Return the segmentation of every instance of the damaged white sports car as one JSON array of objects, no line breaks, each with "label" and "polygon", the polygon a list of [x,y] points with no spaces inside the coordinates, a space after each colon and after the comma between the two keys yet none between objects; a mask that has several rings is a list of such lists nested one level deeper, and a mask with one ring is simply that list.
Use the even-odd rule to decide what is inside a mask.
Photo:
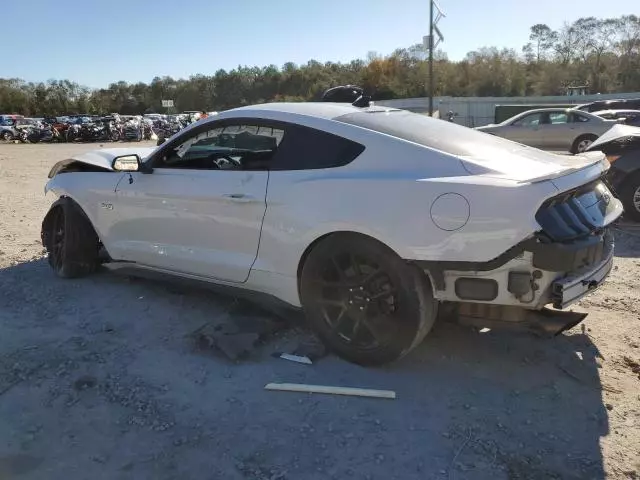
[{"label": "damaged white sports car", "polygon": [[92,273],[99,265],[138,274],[166,275],[261,294],[302,309],[320,337],[341,357],[368,366],[396,360],[418,345],[431,328],[440,307],[478,325],[524,327],[555,334],[578,323],[584,316],[545,308],[548,304],[562,309],[602,284],[613,266],[613,242],[607,226],[621,214],[622,206],[602,181],[609,165],[601,152],[565,158],[447,122],[401,110],[330,103],[276,103],[233,109],[188,127],[155,149],[103,149],[58,162],[51,171],[45,191],[56,198],[42,225],[42,239],[54,271],[63,278]]}]

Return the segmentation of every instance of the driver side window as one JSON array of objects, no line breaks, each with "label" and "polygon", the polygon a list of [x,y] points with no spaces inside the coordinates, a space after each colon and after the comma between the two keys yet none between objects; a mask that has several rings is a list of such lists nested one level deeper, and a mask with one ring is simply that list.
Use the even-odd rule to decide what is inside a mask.
[{"label": "driver side window", "polygon": [[244,124],[213,126],[206,130],[201,130],[187,138],[183,142],[173,145],[165,152],[155,168],[187,169],[192,170],[261,170],[267,168],[278,147],[284,136],[284,130],[266,126]]}]

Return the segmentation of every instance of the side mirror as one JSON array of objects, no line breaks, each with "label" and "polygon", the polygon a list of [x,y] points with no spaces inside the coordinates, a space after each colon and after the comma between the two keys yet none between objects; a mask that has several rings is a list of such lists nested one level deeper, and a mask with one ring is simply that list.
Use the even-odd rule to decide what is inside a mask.
[{"label": "side mirror", "polygon": [[127,172],[138,171],[140,170],[141,162],[139,156],[134,154],[135,155],[128,155],[116,157],[113,161],[112,167],[116,171],[122,171]]}]

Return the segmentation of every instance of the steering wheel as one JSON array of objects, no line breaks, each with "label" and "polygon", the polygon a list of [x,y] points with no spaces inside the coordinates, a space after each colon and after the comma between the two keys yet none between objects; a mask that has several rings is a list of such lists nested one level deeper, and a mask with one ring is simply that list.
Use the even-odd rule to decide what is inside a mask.
[{"label": "steering wheel", "polygon": [[238,167],[242,167],[241,162],[227,155],[220,155],[215,153],[209,156],[209,158],[215,162],[218,167],[222,169],[223,168],[218,162],[218,160],[224,160],[228,163],[232,164]]}]

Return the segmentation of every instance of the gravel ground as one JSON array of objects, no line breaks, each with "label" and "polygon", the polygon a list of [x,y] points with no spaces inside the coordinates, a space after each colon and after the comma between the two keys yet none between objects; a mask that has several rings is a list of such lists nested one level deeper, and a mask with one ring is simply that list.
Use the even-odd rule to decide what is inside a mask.
[{"label": "gravel ground", "polygon": [[[0,150],[0,479],[333,479],[541,479],[640,479],[640,351],[639,318],[640,228],[619,226],[616,266],[608,283],[577,307],[590,313],[584,325],[550,341],[506,332],[482,333],[451,324],[439,324],[419,349],[402,361],[383,369],[363,369],[328,355],[311,366],[291,363],[270,355],[294,346],[305,333],[298,325],[267,338],[243,361],[231,362],[215,351],[197,345],[191,333],[207,323],[244,317],[267,318],[269,314],[213,293],[104,273],[80,280],[59,280],[49,270],[39,239],[40,223],[49,205],[42,194],[47,172],[55,161],[100,145],[4,145]],[[264,391],[265,383],[281,381],[396,390],[396,401]]]}]

